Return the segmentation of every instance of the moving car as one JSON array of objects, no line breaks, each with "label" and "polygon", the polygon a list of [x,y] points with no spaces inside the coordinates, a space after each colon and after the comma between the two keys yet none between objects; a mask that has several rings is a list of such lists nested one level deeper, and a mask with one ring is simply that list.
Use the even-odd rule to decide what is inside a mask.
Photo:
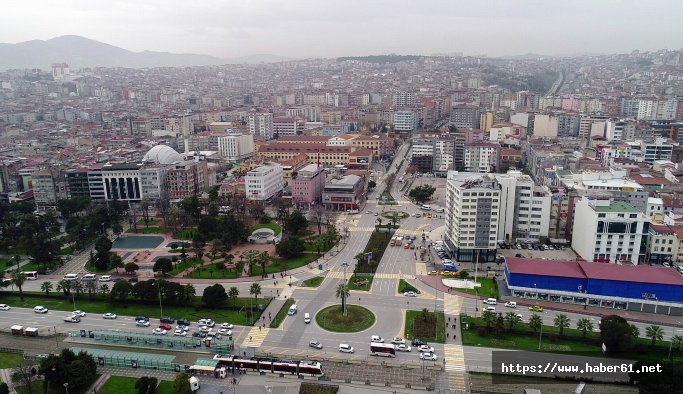
[{"label": "moving car", "polygon": [[141,316],[143,315],[139,316],[136,316],[135,319],[137,321],[141,320],[145,321],[149,321],[149,317],[145,316]]},{"label": "moving car", "polygon": [[189,320],[185,319],[179,319],[175,322],[179,325],[182,325],[188,327],[192,324],[191,323]]},{"label": "moving car", "polygon": [[543,312],[544,308],[540,306],[536,305],[532,306],[531,305],[528,309],[531,311],[536,312]]},{"label": "moving car", "polygon": [[437,275],[437,271],[433,270],[429,272],[428,275]]},{"label": "moving car", "polygon": [[161,328],[154,328],[152,332],[153,335],[166,335],[168,331]]},{"label": "moving car", "polygon": [[102,275],[99,277],[99,281],[102,282],[108,282],[112,280],[110,275]]},{"label": "moving car", "polygon": [[494,298],[488,298],[484,300],[483,303],[487,305],[497,305],[497,300]]},{"label": "moving car", "polygon": [[104,315],[103,313],[103,318],[106,319],[116,319],[117,317],[117,315],[113,313],[105,313]]},{"label": "moving car", "polygon": [[80,322],[80,316],[76,315],[69,315],[62,319],[66,322],[72,323],[76,323]]},{"label": "moving car", "polygon": [[372,336],[371,337],[371,342],[376,343],[384,343],[384,339],[380,336],[374,335]]},{"label": "moving car", "polygon": [[34,312],[37,313],[44,314],[48,312],[48,309],[42,306],[38,306],[34,307]]},{"label": "moving car", "polygon": [[404,296],[409,297],[415,297],[418,295],[413,291],[407,291],[403,293]]},{"label": "moving car", "polygon": [[437,360],[437,356],[432,352],[428,352],[426,353],[421,353],[420,355],[420,359],[431,361],[435,361]]},{"label": "moving car", "polygon": [[200,319],[198,322],[199,325],[204,325],[209,327],[213,327],[215,326],[215,322],[211,319]]},{"label": "moving car", "polygon": [[222,329],[227,329],[232,330],[234,328],[233,324],[227,323],[222,323],[220,327]]},{"label": "moving car", "polygon": [[340,344],[339,347],[339,352],[346,353],[354,353],[355,351],[355,349],[351,346],[347,344]]},{"label": "moving car", "polygon": [[80,310],[76,310],[72,312],[72,315],[76,315],[80,317],[85,317],[86,315],[86,313]]},{"label": "moving car", "polygon": [[136,320],[136,326],[141,327],[148,327],[150,324],[151,323],[147,320]]},{"label": "moving car", "polygon": [[159,325],[159,328],[166,331],[169,331],[173,329],[171,325],[169,324],[163,323]]},{"label": "moving car", "polygon": [[189,331],[189,326],[185,325],[179,324],[176,326],[176,330]]},{"label": "moving car", "polygon": [[304,316],[304,320],[305,324],[309,324],[311,321],[310,315],[309,313],[305,313]]},{"label": "moving car", "polygon": [[515,303],[517,302],[511,301],[505,303],[505,307],[514,308],[516,308],[517,304]]},{"label": "moving car", "polygon": [[411,342],[411,345],[414,347],[422,345],[427,345],[427,342],[424,341],[418,338],[414,338]]},{"label": "moving car", "polygon": [[[315,340],[311,340],[309,343],[309,347],[312,347],[318,349],[322,349],[323,347],[320,341]],[[341,352],[341,347],[340,350]]]},{"label": "moving car", "polygon": [[187,335],[187,331],[183,330],[177,330],[179,329],[175,330],[173,335],[176,336],[181,336],[186,337]]},{"label": "moving car", "polygon": [[167,316],[164,316],[160,318],[160,322],[162,323],[169,324],[173,324],[175,323],[175,319],[172,318]]},{"label": "moving car", "polygon": [[412,348],[412,347],[407,345],[404,343],[400,344],[397,344],[395,347],[396,351],[409,352],[411,352]]},{"label": "moving car", "polygon": [[219,334],[228,336],[232,335],[232,330],[222,328],[218,330],[218,332]]},{"label": "moving car", "polygon": [[398,337],[394,337],[391,342],[391,343],[396,344],[405,344],[405,339]]},{"label": "moving car", "polygon": [[483,309],[486,311],[495,312],[496,310],[497,309],[493,306],[489,306]]},{"label": "moving car", "polygon": [[427,353],[434,352],[434,348],[426,344],[422,345],[419,345],[418,347],[418,351],[421,352],[425,352]]},{"label": "moving car", "polygon": [[0,310],[6,311],[11,309],[11,307],[9,305],[5,304],[0,304]]}]

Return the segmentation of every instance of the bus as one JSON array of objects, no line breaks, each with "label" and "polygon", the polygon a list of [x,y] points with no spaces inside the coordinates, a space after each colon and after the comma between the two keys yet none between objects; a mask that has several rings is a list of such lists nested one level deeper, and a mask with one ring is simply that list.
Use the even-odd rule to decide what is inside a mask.
[{"label": "bus", "polygon": [[36,271],[22,271],[21,273],[24,275],[27,280],[37,280],[38,278],[38,272]]},{"label": "bus", "polygon": [[395,347],[393,344],[375,343],[371,343],[370,347],[370,351],[371,355],[376,356],[392,357],[396,357]]},{"label": "bus", "polygon": [[444,263],[443,266],[444,270],[447,271],[455,272],[457,271],[457,267],[452,263]]}]

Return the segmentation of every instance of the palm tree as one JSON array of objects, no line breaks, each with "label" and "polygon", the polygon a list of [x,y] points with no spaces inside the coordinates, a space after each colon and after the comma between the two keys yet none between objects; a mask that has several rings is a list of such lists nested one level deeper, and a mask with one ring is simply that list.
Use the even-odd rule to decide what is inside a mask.
[{"label": "palm tree", "polygon": [[423,308],[420,313],[420,315],[425,323],[426,322],[427,322],[430,317],[430,314],[428,309],[427,308]]},{"label": "palm tree", "polygon": [[63,279],[58,282],[57,286],[56,291],[61,291],[63,292],[66,297],[70,294],[72,287],[72,283],[71,281]]},{"label": "palm tree", "polygon": [[20,294],[20,300],[23,301],[24,297],[22,287],[26,280],[25,274],[17,269],[12,271],[11,279],[12,283],[18,287]]},{"label": "palm tree", "polygon": [[563,334],[563,330],[570,327],[570,320],[566,314],[560,314],[555,317],[554,321],[554,325],[559,329],[559,335],[561,338]]},{"label": "palm tree", "polygon": [[542,326],[542,321],[541,317],[537,314],[532,314],[532,315],[529,320],[529,326],[534,332],[535,334]]},{"label": "palm tree", "polygon": [[265,267],[267,263],[270,259],[268,253],[268,252],[263,251],[265,252],[260,253],[258,257],[258,260],[260,264],[262,269],[261,276],[262,278],[266,276],[266,272]]},{"label": "palm tree", "polygon": [[99,289],[100,293],[106,296],[109,292],[110,290],[108,285],[106,284],[102,284]]},{"label": "palm tree", "polygon": [[53,285],[52,283],[48,281],[44,281],[41,285],[40,288],[42,292],[43,290],[46,294],[47,296],[53,289]]},{"label": "palm tree", "polygon": [[651,325],[647,327],[646,328],[646,332],[645,336],[651,339],[651,346],[655,346],[656,341],[658,340],[662,340],[664,335],[664,330],[659,326],[655,325]]},{"label": "palm tree", "polygon": [[487,329],[490,329],[493,324],[494,324],[496,319],[496,315],[494,312],[490,311],[486,310],[488,311],[484,311],[483,315],[483,319],[486,324]]},{"label": "palm tree", "polygon": [[640,336],[640,329],[634,324],[630,324],[630,328],[631,336],[633,339],[638,339]]},{"label": "palm tree", "polygon": [[194,298],[196,294],[196,290],[193,285],[189,284],[187,284],[183,286],[183,294],[184,298],[187,303],[191,304],[192,302],[193,296]]},{"label": "palm tree", "polygon": [[253,294],[255,297],[255,304],[258,305],[257,300],[259,294],[260,296],[261,292],[261,288],[260,284],[256,283],[252,283],[252,284],[250,287],[250,294]]},{"label": "palm tree", "polygon": [[516,324],[521,322],[521,318],[514,312],[508,312],[505,316],[504,318],[508,326],[508,331],[511,332],[513,328]]},{"label": "palm tree", "polygon": [[349,296],[350,296],[350,292],[348,288],[345,283],[341,283],[337,286],[336,291],[336,297],[341,299],[342,305],[342,309],[343,315],[347,315],[347,306],[346,301]]},{"label": "palm tree", "polygon": [[17,266],[17,269],[21,268],[20,267],[20,263],[21,259],[19,255],[14,255],[13,258]]},{"label": "palm tree", "polygon": [[76,292],[76,296],[80,296],[80,293],[83,291],[84,287],[82,282],[77,280],[78,281],[73,281],[72,285],[72,289]]},{"label": "palm tree", "polygon": [[671,339],[672,345],[676,350],[680,350],[683,345],[683,336],[679,335],[674,335]]},{"label": "palm tree", "polygon": [[594,326],[590,319],[586,318],[582,318],[577,321],[576,325],[577,329],[581,331],[584,339],[586,338],[587,334],[587,332],[591,332],[593,330]]},{"label": "palm tree", "polygon": [[231,287],[228,292],[228,299],[233,302],[237,299],[239,295],[239,291],[237,287]]}]

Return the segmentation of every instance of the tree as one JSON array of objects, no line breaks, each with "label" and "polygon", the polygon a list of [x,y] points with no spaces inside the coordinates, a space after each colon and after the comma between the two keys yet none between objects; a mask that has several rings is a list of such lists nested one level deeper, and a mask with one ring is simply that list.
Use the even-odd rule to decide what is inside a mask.
[{"label": "tree", "polygon": [[287,228],[292,234],[297,235],[308,227],[308,221],[306,218],[299,210],[295,210],[295,211],[291,213],[287,219]]},{"label": "tree", "polygon": [[582,318],[577,321],[576,325],[577,329],[581,331],[584,339],[587,337],[587,333],[593,331],[594,326],[590,319],[586,318]]},{"label": "tree", "polygon": [[633,338],[631,329],[627,321],[622,317],[615,315],[610,315],[602,317],[600,324],[601,339],[609,352],[617,353],[625,351],[629,349]]},{"label": "tree", "polygon": [[153,267],[153,271],[159,271],[164,275],[173,270],[173,265],[171,260],[167,258],[160,258],[155,262]]},{"label": "tree", "polygon": [[640,329],[634,324],[630,324],[631,335],[632,339],[636,340],[636,339],[640,337]]},{"label": "tree", "polygon": [[262,290],[260,284],[256,283],[252,283],[249,290],[250,294],[254,295],[255,299],[255,304],[258,305],[258,295],[260,295]]},{"label": "tree", "polygon": [[496,318],[495,325],[495,329],[497,334],[501,334],[504,330],[505,319],[504,318],[502,314],[503,313],[498,313]]},{"label": "tree", "polygon": [[198,220],[200,219],[202,207],[198,198],[195,194],[193,196],[186,198],[182,201],[180,205],[183,211],[188,215]]},{"label": "tree", "polygon": [[429,200],[433,194],[436,190],[436,188],[430,185],[421,185],[423,186],[418,186],[410,190],[409,197],[416,201],[418,203],[423,203]]},{"label": "tree", "polygon": [[67,296],[70,295],[72,288],[72,282],[73,281],[61,279],[57,284],[56,292],[57,291],[62,291],[66,297]]},{"label": "tree", "polygon": [[368,189],[374,189],[376,186],[377,185],[375,181],[372,180],[368,182]]},{"label": "tree", "polygon": [[505,320],[508,326],[508,331],[512,331],[515,325],[521,322],[521,318],[514,312],[507,312],[505,316]]},{"label": "tree", "polygon": [[189,382],[190,376],[188,373],[177,373],[173,383],[173,393],[178,394],[191,394],[193,393]]},{"label": "tree", "polygon": [[133,262],[130,262],[125,264],[124,269],[127,274],[131,274],[136,273],[134,272],[140,269],[139,265]]},{"label": "tree", "polygon": [[285,258],[292,258],[297,257],[301,255],[305,249],[305,245],[303,241],[296,237],[288,237],[280,241],[276,246],[276,253],[281,256]]},{"label": "tree", "polygon": [[90,298],[92,298],[93,294],[97,292],[97,283],[93,280],[91,281],[89,281],[85,282],[84,286],[86,291],[88,292]]},{"label": "tree", "polygon": [[80,296],[80,293],[83,291],[84,287],[82,282],[78,280],[74,281],[72,281],[72,285],[71,286],[72,290],[76,292],[76,296]]},{"label": "tree", "polygon": [[429,310],[427,308],[423,308],[420,312],[420,316],[424,322],[427,322],[429,320],[430,316]]},{"label": "tree", "polygon": [[211,307],[218,307],[223,305],[227,298],[227,295],[223,286],[219,284],[214,284],[214,285],[206,287],[203,292],[202,301],[206,306]]},{"label": "tree", "polygon": [[555,317],[554,322],[555,328],[556,326],[559,330],[559,336],[562,337],[564,329],[570,327],[570,321],[569,317],[565,314],[560,314]]},{"label": "tree", "polygon": [[119,255],[115,253],[111,253],[110,256],[109,264],[109,268],[113,268],[115,269],[117,274],[118,274],[118,269],[120,268],[124,268],[123,259]]},{"label": "tree", "polygon": [[341,299],[342,305],[342,311],[344,315],[347,315],[347,299],[350,295],[350,291],[345,283],[341,283],[337,286],[336,291],[336,298],[337,298]]},{"label": "tree", "polygon": [[192,243],[193,250],[195,254],[195,257],[201,261],[206,243],[202,238],[198,232],[194,237]]},{"label": "tree", "polygon": [[41,285],[40,287],[41,291],[44,291],[46,295],[50,295],[49,294],[53,289],[53,285],[52,283],[48,281],[44,281]]},{"label": "tree", "polygon": [[230,287],[229,291],[228,292],[228,299],[229,301],[234,303],[238,297],[239,295],[239,291],[237,287]]},{"label": "tree", "polygon": [[1,383],[0,384],[0,394],[9,394],[9,388],[7,384],[8,383],[3,382]]},{"label": "tree", "polygon": [[119,281],[115,282],[109,294],[111,299],[116,301],[125,302],[132,291],[132,284],[126,281]]},{"label": "tree", "polygon": [[656,343],[657,340],[661,341],[662,340],[664,335],[664,330],[659,326],[655,325],[651,325],[647,327],[646,326],[646,331],[645,335],[646,337],[651,339],[651,346],[654,347]]},{"label": "tree", "polygon": [[29,360],[23,360],[12,370],[11,377],[12,381],[25,388],[27,393],[32,394],[33,392],[32,383],[37,371],[33,363]]},{"label": "tree", "polygon": [[135,384],[135,388],[139,394],[153,394],[156,392],[157,382],[157,377],[151,377],[143,376],[137,380]]},{"label": "tree", "polygon": [[532,316],[530,317],[528,325],[532,329],[534,333],[538,332],[541,329],[542,325],[542,320],[539,314],[532,314]]},{"label": "tree", "polygon": [[49,386],[54,391],[61,391],[64,384],[68,382],[69,389],[80,391],[87,388],[94,381],[97,371],[97,364],[91,355],[81,351],[77,355],[68,349],[63,349],[59,355],[52,354],[41,360],[38,372],[45,377],[45,392],[47,392]]},{"label": "tree", "polygon": [[196,290],[194,286],[190,284],[187,284],[183,286],[183,297],[182,297],[184,301],[190,304],[192,303],[192,299],[196,296]]},{"label": "tree", "polygon": [[106,284],[102,284],[99,288],[99,292],[105,296],[109,294],[110,290],[109,286]]},{"label": "tree", "polygon": [[23,301],[24,299],[23,290],[22,288],[26,280],[26,278],[25,274],[17,269],[18,270],[13,270],[11,276],[11,281],[18,289],[20,293],[20,300]]},{"label": "tree", "polygon": [[496,318],[496,314],[494,312],[486,310],[483,314],[483,319],[486,325],[487,329],[491,329],[491,328],[495,322]]}]

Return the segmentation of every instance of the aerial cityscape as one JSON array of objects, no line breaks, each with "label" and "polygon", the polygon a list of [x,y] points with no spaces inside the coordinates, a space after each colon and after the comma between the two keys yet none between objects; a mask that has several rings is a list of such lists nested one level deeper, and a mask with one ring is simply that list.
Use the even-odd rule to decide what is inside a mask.
[{"label": "aerial cityscape", "polygon": [[[310,34],[310,53],[300,44],[306,35],[280,26],[286,21],[317,26],[328,12],[351,15],[341,4],[298,13],[266,0],[232,10],[254,18],[281,18],[271,26],[256,27],[241,19],[223,30],[204,0],[196,6],[207,13],[205,23],[190,15],[183,34],[151,37],[137,14],[120,36],[109,31],[138,6],[127,1],[98,6],[67,0],[81,11],[69,13],[45,2],[45,9],[72,25],[68,30],[37,17],[33,27],[19,26],[31,7],[13,1],[18,18],[1,17],[0,68],[0,393],[683,393],[683,155],[683,55],[667,34],[642,33],[630,46],[623,44],[629,33],[607,24],[605,41],[581,45],[585,31],[566,39],[566,47],[539,36],[506,48],[482,33],[481,43],[415,43],[409,36],[426,33],[410,25],[390,40],[382,27],[394,27],[395,21],[380,22],[366,39],[358,34],[372,19],[349,20],[345,31]],[[392,9],[385,16],[423,15],[440,35],[464,34],[469,18],[484,19],[471,3],[450,19],[451,5],[429,0],[443,10]],[[173,23],[187,5],[152,1],[140,9]],[[495,20],[523,12],[502,2],[490,17]],[[213,32],[226,48],[194,38]],[[90,19],[106,11],[113,18],[99,27]],[[530,0],[519,1],[531,18],[539,13]],[[632,22],[642,4],[622,16]],[[558,31],[568,22],[554,14]],[[330,28],[340,28],[340,21],[328,20]],[[445,23],[461,21],[451,32]]]}]

